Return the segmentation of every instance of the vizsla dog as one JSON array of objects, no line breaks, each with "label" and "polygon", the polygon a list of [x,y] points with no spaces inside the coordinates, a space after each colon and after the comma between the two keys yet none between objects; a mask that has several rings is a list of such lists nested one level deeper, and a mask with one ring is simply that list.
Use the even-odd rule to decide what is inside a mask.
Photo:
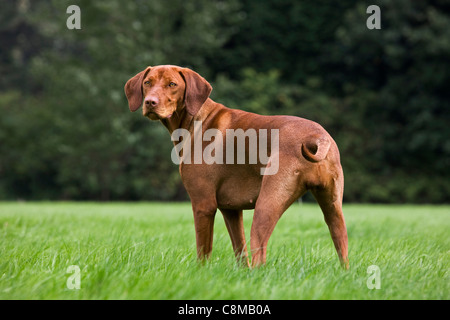
[{"label": "vizsla dog", "polygon": [[[288,207],[297,199],[310,190],[320,205],[342,266],[348,269],[348,247],[347,232],[342,209],[344,179],[337,145],[328,133],[317,123],[294,116],[265,116],[228,108],[210,99],[211,85],[197,73],[187,68],[168,65],[148,67],[129,80],[124,87],[130,110],[134,112],[142,106],[144,116],[152,120],[159,120],[171,134],[182,128],[192,135],[184,137],[191,140],[189,152],[184,151],[188,157],[205,150],[212,138],[198,141],[195,132],[203,134],[211,128],[222,134],[215,136],[217,146],[226,146],[228,150],[215,150],[221,161],[181,161],[179,169],[183,183],[191,199],[194,216],[198,259],[209,258],[212,250],[214,217],[218,208],[222,212],[238,262],[249,266],[247,248],[244,231],[242,209],[255,209],[250,235],[251,259],[253,268],[265,263],[267,244],[277,222]],[[240,151],[246,154],[241,155],[235,145],[233,151],[226,142],[230,129],[256,133],[261,140],[263,131],[268,137],[268,161],[249,161],[251,156],[249,143]],[[227,161],[229,152],[235,157],[243,156],[244,161]],[[264,168],[268,170],[272,167],[273,171],[263,175]],[[183,142],[172,137],[175,145]]]}]

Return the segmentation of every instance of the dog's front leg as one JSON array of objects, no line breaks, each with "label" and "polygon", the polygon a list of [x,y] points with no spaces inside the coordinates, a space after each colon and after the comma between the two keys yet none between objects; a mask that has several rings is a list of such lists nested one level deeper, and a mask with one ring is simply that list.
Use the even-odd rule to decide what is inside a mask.
[{"label": "dog's front leg", "polygon": [[213,238],[214,219],[216,212],[216,208],[213,209],[200,206],[193,206],[194,217],[196,236],[197,252],[197,256],[199,260],[209,259],[212,250]]}]

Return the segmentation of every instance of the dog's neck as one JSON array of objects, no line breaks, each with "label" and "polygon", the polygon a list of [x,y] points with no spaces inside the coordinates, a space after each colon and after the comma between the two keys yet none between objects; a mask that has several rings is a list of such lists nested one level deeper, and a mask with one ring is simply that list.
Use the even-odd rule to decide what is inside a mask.
[{"label": "dog's neck", "polygon": [[172,134],[174,130],[181,128],[187,128],[189,125],[189,118],[192,118],[192,116],[188,114],[185,108],[183,108],[174,112],[172,116],[170,118],[166,119],[162,119],[160,120],[163,125],[167,128],[170,134]]},{"label": "dog's neck", "polygon": [[192,132],[194,127],[194,120],[201,121],[205,120],[210,111],[211,105],[214,103],[209,97],[196,115],[192,115],[188,113],[185,107],[180,108],[175,112],[173,114],[170,118],[166,119],[160,119],[161,123],[166,127],[172,136],[173,131],[180,128],[185,129]]}]

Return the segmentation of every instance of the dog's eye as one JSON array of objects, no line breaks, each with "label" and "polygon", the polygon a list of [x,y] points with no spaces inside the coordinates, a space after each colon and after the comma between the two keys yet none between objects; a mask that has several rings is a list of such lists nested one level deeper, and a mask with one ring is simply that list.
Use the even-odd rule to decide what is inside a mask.
[{"label": "dog's eye", "polygon": [[144,84],[146,85],[150,85],[150,81],[145,81]]},{"label": "dog's eye", "polygon": [[169,87],[175,87],[178,85],[176,83],[172,82],[170,82]]}]

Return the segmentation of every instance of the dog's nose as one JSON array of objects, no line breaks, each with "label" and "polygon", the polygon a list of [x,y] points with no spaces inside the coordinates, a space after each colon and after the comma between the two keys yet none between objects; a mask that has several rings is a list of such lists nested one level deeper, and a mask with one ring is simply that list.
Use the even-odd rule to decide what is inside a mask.
[{"label": "dog's nose", "polygon": [[145,104],[148,106],[156,107],[159,103],[159,99],[156,97],[150,96],[152,97],[147,97],[145,100]]}]

